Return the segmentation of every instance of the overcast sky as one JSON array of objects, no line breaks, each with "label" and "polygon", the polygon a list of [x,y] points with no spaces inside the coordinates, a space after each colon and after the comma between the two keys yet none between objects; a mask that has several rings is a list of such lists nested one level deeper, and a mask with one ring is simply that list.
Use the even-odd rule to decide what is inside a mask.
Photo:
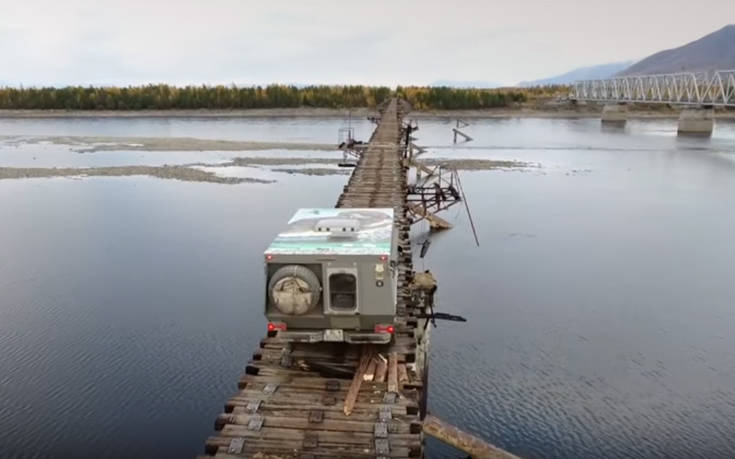
[{"label": "overcast sky", "polygon": [[679,46],[735,21],[735,0],[598,0],[402,1],[339,1],[153,0],[55,0],[0,0],[0,84],[22,85],[110,84],[119,85],[162,82],[175,84],[206,83],[266,84],[271,83],[429,84],[439,80],[482,81],[509,84],[560,74],[576,67],[640,58],[658,50]]}]

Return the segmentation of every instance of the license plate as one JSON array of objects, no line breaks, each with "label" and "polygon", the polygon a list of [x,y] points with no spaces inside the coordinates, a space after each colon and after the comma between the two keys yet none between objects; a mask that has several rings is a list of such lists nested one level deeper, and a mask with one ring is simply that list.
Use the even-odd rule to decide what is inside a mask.
[{"label": "license plate", "polygon": [[324,342],[344,342],[343,330],[341,329],[325,329],[324,332]]}]

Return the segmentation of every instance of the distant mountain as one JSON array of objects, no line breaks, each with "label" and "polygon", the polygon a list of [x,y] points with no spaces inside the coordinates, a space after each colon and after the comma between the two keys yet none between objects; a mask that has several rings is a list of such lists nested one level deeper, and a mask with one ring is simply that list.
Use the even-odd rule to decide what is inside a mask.
[{"label": "distant mountain", "polygon": [[671,73],[686,71],[705,71],[731,69],[735,69],[735,25],[728,25],[721,29],[692,42],[680,47],[659,52],[652,55],[636,63],[623,71],[619,72],[619,75],[629,75]]},{"label": "distant mountain", "polygon": [[442,87],[465,88],[495,88],[503,86],[497,83],[490,82],[478,80],[476,81],[471,80],[467,81],[461,80],[438,80],[431,83],[430,86],[435,87]]},{"label": "distant mountain", "polygon": [[578,80],[607,78],[631,66],[634,61],[625,61],[585,67],[575,69],[566,73],[556,76],[548,78],[530,81],[523,81],[518,84],[522,87],[539,86],[559,84],[569,84]]}]

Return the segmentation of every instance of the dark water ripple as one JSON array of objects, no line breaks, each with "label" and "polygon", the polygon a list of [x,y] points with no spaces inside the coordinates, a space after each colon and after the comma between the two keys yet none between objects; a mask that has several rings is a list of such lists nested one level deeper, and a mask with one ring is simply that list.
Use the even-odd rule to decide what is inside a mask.
[{"label": "dark water ripple", "polygon": [[[260,260],[267,237],[292,213],[293,199],[270,207],[273,216],[254,222],[241,209],[247,208],[249,194],[215,186],[193,187],[180,183],[136,178],[126,180],[17,182],[0,184],[0,195],[22,189],[26,206],[14,225],[0,225],[0,259],[13,261],[3,264],[0,318],[0,456],[65,458],[192,457],[202,452],[204,441],[212,431],[212,423],[228,396],[235,392],[237,380],[265,325],[256,300],[261,275],[259,263],[243,264],[244,258]],[[314,196],[329,196],[343,183],[344,177],[326,177],[306,193],[278,188],[304,200],[302,205],[315,205]],[[16,205],[15,201],[0,200],[0,214],[5,215]],[[158,202],[158,211],[141,205],[140,197]],[[301,191],[304,181],[294,178],[289,182]],[[199,221],[199,229],[186,223]]]},{"label": "dark water ripple", "polygon": [[[622,457],[639,458],[662,457],[693,458],[735,458],[735,439],[732,435],[735,424],[735,391],[718,390],[701,397],[682,396],[669,390],[647,394],[644,398],[612,389],[604,380],[575,375],[552,360],[538,358],[543,352],[535,353],[535,357],[524,351],[512,348],[505,350],[514,355],[501,365],[486,360],[478,350],[469,345],[462,351],[446,349],[435,341],[432,362],[432,409],[475,433],[525,457]],[[461,385],[439,375],[465,375]],[[533,368],[522,362],[533,361]]]},{"label": "dark water ripple", "polygon": [[[441,324],[432,337],[430,410],[519,455],[534,458],[735,458],[735,288],[731,280],[735,227],[730,197],[735,196],[735,128],[718,124],[715,137],[706,141],[681,140],[671,135],[674,123],[632,123],[626,132],[604,132],[592,120],[512,120],[473,125],[477,145],[499,145],[493,148],[457,149],[457,154],[540,163],[543,174],[477,172],[461,175],[482,241],[476,249],[463,211],[450,213],[456,229],[434,236],[429,255],[420,264],[438,273],[441,309],[469,317],[467,324]],[[197,454],[263,332],[261,250],[297,207],[332,205],[345,177],[291,177],[273,186],[192,184],[143,178],[5,181],[0,184],[0,373],[0,458],[11,457],[192,457]],[[61,122],[53,132],[162,135],[159,124],[136,120],[87,125]],[[332,141],[339,122],[290,121],[286,132],[303,122],[292,134],[317,141]],[[446,121],[422,123],[420,144],[450,147]],[[211,121],[172,122],[172,132],[203,137],[220,136]],[[241,123],[226,123],[225,135],[267,140],[258,133],[271,122],[260,120],[244,134]],[[459,457],[457,452],[429,440],[429,457]],[[26,134],[47,134],[48,121],[32,121]],[[273,129],[266,134],[279,141],[284,129]],[[565,174],[571,170],[592,170],[591,174]]]}]

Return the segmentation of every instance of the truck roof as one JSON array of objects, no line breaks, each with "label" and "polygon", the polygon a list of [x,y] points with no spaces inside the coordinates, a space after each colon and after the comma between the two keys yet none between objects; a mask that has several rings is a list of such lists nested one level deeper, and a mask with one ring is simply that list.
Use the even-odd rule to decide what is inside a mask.
[{"label": "truck roof", "polygon": [[304,208],[298,210],[288,223],[288,227],[278,235],[266,250],[265,254],[295,254],[300,255],[316,254],[339,255],[390,255],[394,213],[393,208]]}]

